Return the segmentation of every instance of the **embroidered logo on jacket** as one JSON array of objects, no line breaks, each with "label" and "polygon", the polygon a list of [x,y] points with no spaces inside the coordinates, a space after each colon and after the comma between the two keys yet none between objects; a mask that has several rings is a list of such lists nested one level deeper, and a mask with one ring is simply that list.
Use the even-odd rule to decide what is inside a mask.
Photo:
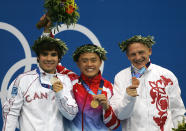
[{"label": "embroidered logo on jacket", "polygon": [[169,99],[167,94],[166,93],[165,87],[169,85],[173,85],[173,81],[172,83],[171,79],[167,78],[163,76],[159,76],[161,77],[160,80],[154,81],[149,81],[150,87],[151,85],[150,95],[152,99],[152,100],[151,104],[155,104],[158,111],[158,113],[159,117],[155,117],[154,115],[153,119],[159,127],[160,127],[161,131],[164,131],[164,125],[166,121],[167,117],[168,113],[167,115],[167,110],[169,106]]}]

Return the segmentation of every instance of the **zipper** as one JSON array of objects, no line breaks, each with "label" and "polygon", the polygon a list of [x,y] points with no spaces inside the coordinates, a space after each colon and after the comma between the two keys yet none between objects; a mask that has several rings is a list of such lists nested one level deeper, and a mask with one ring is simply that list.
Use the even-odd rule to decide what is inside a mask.
[{"label": "zipper", "polygon": [[84,118],[83,120],[84,112],[83,114],[86,103],[88,94],[88,92],[87,92],[84,103],[82,110],[82,131],[83,131],[84,125],[84,120],[83,122]]}]

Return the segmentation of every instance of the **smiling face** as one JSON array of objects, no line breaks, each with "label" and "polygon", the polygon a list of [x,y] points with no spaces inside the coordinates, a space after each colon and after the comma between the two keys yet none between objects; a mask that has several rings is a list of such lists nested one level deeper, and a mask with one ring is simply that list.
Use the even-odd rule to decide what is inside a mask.
[{"label": "smiling face", "polygon": [[79,57],[77,63],[78,66],[81,72],[82,73],[86,76],[90,78],[91,78],[97,75],[100,69],[99,69],[101,65],[102,62],[99,56],[95,53],[82,53]]},{"label": "smiling face", "polygon": [[143,44],[141,43],[132,43],[132,45],[131,43],[127,49],[127,56],[130,61],[136,68],[140,69],[146,64],[149,62],[149,58],[152,53],[152,52],[151,48],[149,48]]},{"label": "smiling face", "polygon": [[53,50],[51,51],[44,51],[41,53],[40,54],[38,58],[39,64],[40,67],[47,73],[54,74],[56,70],[56,66],[58,65],[59,59],[57,51]]}]

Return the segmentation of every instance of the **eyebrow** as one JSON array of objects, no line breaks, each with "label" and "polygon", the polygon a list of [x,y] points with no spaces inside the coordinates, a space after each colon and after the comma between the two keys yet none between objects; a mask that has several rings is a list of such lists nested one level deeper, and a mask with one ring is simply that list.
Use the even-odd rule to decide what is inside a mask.
[{"label": "eyebrow", "polygon": [[91,57],[93,58],[80,58],[83,60],[93,60],[98,58],[95,57]]}]

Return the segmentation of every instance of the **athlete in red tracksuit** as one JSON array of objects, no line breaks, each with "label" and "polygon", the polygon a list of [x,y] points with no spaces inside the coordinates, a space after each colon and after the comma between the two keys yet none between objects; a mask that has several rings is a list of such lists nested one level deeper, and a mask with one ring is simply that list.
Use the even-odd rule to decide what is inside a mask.
[{"label": "athlete in red tracksuit", "polygon": [[[116,118],[115,114],[112,109],[112,108],[109,104],[110,99],[113,95],[113,87],[111,83],[103,78],[99,69],[101,64],[101,60],[105,60],[105,54],[104,49],[91,44],[87,44],[89,45],[84,45],[77,49],[73,57],[77,64],[80,69],[81,73],[80,77],[74,74],[74,73],[67,69],[61,66],[58,66],[58,71],[63,74],[66,73],[70,78],[73,84],[73,91],[74,97],[78,105],[78,112],[72,122],[67,123],[69,124],[68,130],[77,131],[106,131],[115,129],[120,125],[120,121]],[[96,99],[99,102],[99,106],[95,108],[91,107],[91,102]],[[90,89],[94,94],[93,96],[90,92]],[[86,87],[85,88],[86,84],[89,89],[88,91]],[[82,59],[82,64],[81,62]]]},{"label": "athlete in red tracksuit", "polygon": [[[120,124],[120,122],[115,115],[113,111],[111,106],[109,106],[109,102],[111,98],[113,95],[113,88],[112,84],[108,81],[102,78],[99,68],[100,68],[102,61],[106,59],[106,55],[105,57],[106,52],[104,49],[97,46],[91,44],[87,44],[80,47],[75,51],[73,56],[74,60],[77,64],[80,69],[81,73],[81,77],[80,77],[70,70],[61,65],[56,66],[59,73],[68,75],[72,82],[73,86],[73,93],[75,98],[78,105],[79,111],[73,121],[71,121],[65,120],[67,121],[65,125],[66,131],[72,130],[73,131],[83,130],[88,131],[97,131],[97,130],[101,131],[105,131],[110,129],[112,130],[117,128]],[[88,53],[92,55],[97,55],[98,59],[99,60],[91,59],[89,63],[84,62],[88,60],[84,60],[83,59],[85,71],[82,67],[78,59],[82,55]],[[97,95],[94,95],[94,98],[93,97],[93,95],[89,94],[87,90],[83,87],[82,80],[87,84],[94,93],[94,94],[97,94],[101,79],[102,80],[104,81],[101,94]],[[89,105],[93,99],[98,99],[100,104],[97,108],[93,108]],[[44,35],[49,35],[46,30],[49,28],[45,27]],[[94,61],[97,61],[101,64],[95,65],[94,63],[97,63]],[[103,109],[103,105],[107,105],[108,106]],[[92,73],[96,76],[91,76]],[[54,37],[51,33],[49,34],[53,37]],[[105,101],[108,104],[104,104]],[[89,76],[90,76],[92,77],[90,79]],[[90,64],[92,62],[93,64]]]},{"label": "athlete in red tracksuit", "polygon": [[81,79],[86,83],[95,94],[97,94],[100,83],[102,79],[104,82],[102,93],[103,94],[105,95],[108,100],[112,97],[113,93],[113,87],[111,83],[103,78],[102,77],[100,72],[98,75],[91,79],[87,78],[83,73],[78,80],[78,84],[77,82],[73,87],[73,91],[76,101],[78,105],[79,111],[75,118],[73,119],[72,124],[72,130],[98,131],[108,131],[108,128],[112,129],[116,129],[119,125],[119,122],[116,117],[113,111],[111,105],[106,111],[104,110],[100,104],[97,108],[92,108],[91,105],[91,101],[93,100],[93,96],[87,92],[87,91],[82,84]]}]

